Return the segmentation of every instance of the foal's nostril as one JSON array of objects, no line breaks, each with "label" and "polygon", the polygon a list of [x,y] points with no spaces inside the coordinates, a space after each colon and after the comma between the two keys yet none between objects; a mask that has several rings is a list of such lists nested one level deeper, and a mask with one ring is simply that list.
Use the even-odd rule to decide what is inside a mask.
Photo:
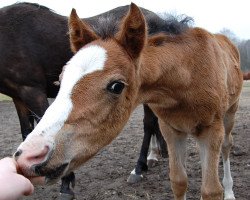
[{"label": "foal's nostril", "polygon": [[41,162],[45,159],[48,154],[49,150],[49,146],[45,145],[47,146],[44,146],[42,150],[38,151],[34,154],[32,154],[26,158],[29,160],[29,161],[37,163]]},{"label": "foal's nostril", "polygon": [[22,154],[22,150],[19,150],[14,153],[14,158],[16,159]]}]

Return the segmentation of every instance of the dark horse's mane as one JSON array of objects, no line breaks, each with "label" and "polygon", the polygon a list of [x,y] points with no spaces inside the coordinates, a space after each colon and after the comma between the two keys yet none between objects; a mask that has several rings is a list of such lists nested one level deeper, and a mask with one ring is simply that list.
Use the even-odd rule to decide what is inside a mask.
[{"label": "dark horse's mane", "polygon": [[[141,8],[142,11],[146,19],[148,28],[148,33],[150,36],[154,35],[158,33],[164,33],[168,35],[177,35],[184,32],[189,28],[193,21],[192,18],[185,15],[181,15],[175,16],[169,14],[159,15],[157,16],[153,13],[147,9]],[[115,12],[116,8],[101,14],[101,15],[95,17],[95,21],[94,23],[92,17],[85,19],[100,37],[104,39],[108,38],[113,37],[119,28],[119,20],[117,20],[119,13],[125,11],[129,9],[129,5],[122,6]],[[36,8],[50,11],[55,12],[55,11],[49,8],[36,3],[21,2],[24,7],[27,6],[32,6]],[[18,1],[16,4],[20,4]]]},{"label": "dark horse's mane", "polygon": [[32,6],[38,9],[42,9],[50,11],[51,11],[55,12],[53,10],[45,6],[41,5],[37,3],[22,2],[20,3],[21,2],[17,2],[14,4],[13,5],[17,4],[15,5],[19,4],[17,5],[23,5],[24,7],[27,6]]}]

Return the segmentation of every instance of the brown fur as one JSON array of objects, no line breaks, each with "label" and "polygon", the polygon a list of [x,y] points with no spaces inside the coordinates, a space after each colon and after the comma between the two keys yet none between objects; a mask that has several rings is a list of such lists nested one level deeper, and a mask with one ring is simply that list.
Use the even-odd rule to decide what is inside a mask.
[{"label": "brown fur", "polygon": [[[131,4],[130,10],[128,15],[124,18],[121,28],[121,32],[120,30],[117,35],[117,39],[122,46],[126,49],[128,54],[133,58],[131,59],[137,59],[139,56],[145,44],[146,40],[146,34],[147,32],[145,24],[145,20],[140,10],[138,10],[135,4]],[[130,13],[134,13],[131,16]],[[122,31],[125,30],[127,31]]]},{"label": "brown fur", "polygon": [[[70,27],[69,32],[71,44],[71,49],[74,53],[78,51],[83,45],[90,42],[94,39],[96,39],[98,38],[94,31],[90,29],[89,25],[88,24],[84,24],[79,17],[78,17],[75,9],[72,9],[71,16],[71,17],[69,20]],[[75,20],[72,20],[73,19]]]},{"label": "brown fur", "polygon": [[[203,199],[222,199],[222,188],[220,185],[218,175],[218,162],[222,143],[224,136],[224,132],[223,117],[231,114],[227,111],[232,107],[237,107],[242,84],[242,77],[239,65],[239,56],[238,51],[226,37],[221,35],[214,35],[200,28],[191,28],[181,35],[173,37],[160,34],[148,39],[148,43],[142,49],[140,45],[145,43],[144,39],[145,29],[141,28],[142,24],[135,27],[140,27],[138,31],[131,30],[129,26],[133,26],[133,23],[139,23],[137,11],[134,17],[132,13],[133,5],[131,11],[125,19],[121,30],[116,39],[126,50],[132,58],[138,57],[138,51],[141,56],[139,69],[133,69],[133,61],[136,65],[135,59],[131,62],[129,59],[122,61],[128,56],[121,57],[119,48],[114,42],[110,41],[102,42],[97,40],[94,43],[104,47],[109,53],[110,57],[106,64],[106,70],[109,71],[110,65],[127,78],[131,76],[131,80],[125,80],[129,86],[123,95],[127,95],[127,99],[134,93],[134,97],[125,102],[122,101],[116,112],[123,111],[123,117],[118,114],[120,122],[128,118],[132,108],[139,103],[148,103],[160,120],[161,130],[168,144],[168,148],[170,155],[170,177],[174,194],[176,199],[182,199],[187,187],[187,177],[185,172],[180,169],[186,165],[178,161],[174,160],[176,148],[175,141],[181,140],[185,140],[188,132],[194,135],[200,143],[208,146],[207,151],[209,155],[206,161],[209,165],[203,167],[203,178],[202,193]],[[107,102],[100,105],[93,105],[95,112],[97,107],[107,111],[105,116],[103,110],[100,117],[92,116],[95,120],[104,117],[105,123],[98,121],[98,126],[103,125],[102,130],[110,133],[111,139],[117,134],[117,131],[111,131],[109,126],[114,119],[112,114],[109,123],[106,117],[110,115],[110,110],[113,106],[106,106]],[[232,121],[227,129],[225,140],[228,144],[223,146],[223,151],[226,159],[229,155],[229,150],[232,144],[231,137]],[[83,108],[87,104],[82,105],[78,105],[80,95],[74,95],[73,100],[76,108]],[[94,94],[95,99],[86,98],[92,102],[99,102],[103,95],[97,96],[98,90]],[[80,113],[87,113],[81,109],[79,112],[73,111],[72,117],[79,118]],[[115,129],[120,130],[124,122],[116,124]],[[77,87],[82,88],[87,84],[85,80]],[[138,70],[135,74],[126,72],[128,68],[131,71]],[[99,138],[94,141],[100,145]],[[101,85],[105,85],[104,81],[99,81]],[[237,109],[233,109],[233,117]],[[123,107],[129,102],[128,108]],[[90,96],[87,91],[84,96]],[[106,140],[107,144],[112,140]],[[103,72],[101,76],[106,77]],[[135,83],[131,84],[132,79]],[[117,65],[123,67],[118,68]]]},{"label": "brown fur", "polygon": [[[212,34],[200,28],[191,28],[181,35],[173,37],[161,34],[149,38],[146,45],[145,40],[145,29],[140,22],[145,24],[144,19],[140,20],[139,13],[132,5],[131,11],[124,20],[121,30],[114,40],[92,42],[103,47],[107,50],[109,57],[104,72],[93,74],[96,78],[87,78],[75,87],[81,89],[94,84],[88,81],[101,80],[92,88],[84,89],[86,93],[79,95],[79,89],[73,97],[74,106],[77,110],[73,111],[69,120],[79,119],[80,115],[88,113],[89,120],[98,125],[97,131],[101,130],[105,132],[105,138],[100,138],[100,134],[96,134],[97,138],[91,137],[95,142],[91,146],[107,144],[114,138],[124,125],[134,107],[140,103],[148,103],[159,118],[161,130],[167,142],[170,155],[170,177],[175,199],[183,199],[187,186],[187,174],[181,169],[186,165],[175,159],[176,151],[175,141],[185,140],[188,133],[194,135],[199,143],[207,146],[208,157],[204,158],[209,165],[203,165],[203,174],[202,195],[203,199],[222,199],[222,188],[219,182],[218,173],[218,164],[220,152],[226,127],[225,145],[223,145],[223,156],[227,159],[229,155],[229,150],[232,144],[231,135],[233,120],[236,109],[231,112],[231,107],[237,108],[242,84],[242,76],[239,65],[239,52],[225,36]],[[119,101],[108,102],[98,88],[105,84],[110,71],[114,71],[124,77],[128,86]],[[224,127],[223,117],[230,118],[230,123]],[[137,64],[137,58],[140,53],[140,68],[134,68]],[[123,53],[122,46],[133,60],[131,60]],[[85,123],[81,121],[82,130],[86,130]],[[120,119],[116,125],[112,123],[116,118]],[[82,97],[85,99],[84,104],[79,104]],[[89,111],[85,111],[86,105],[92,105],[87,107]],[[113,106],[115,102],[120,105]],[[95,94],[90,96],[90,91]],[[91,110],[94,115],[89,115]],[[101,113],[97,118],[96,113]],[[139,30],[133,30],[132,26]],[[117,46],[118,42],[122,47]],[[93,134],[93,130],[89,131]]]},{"label": "brown fur", "polygon": [[[131,3],[131,10],[126,16],[116,37],[103,40],[92,34],[92,30],[85,22],[81,23],[73,11],[69,21],[71,44],[73,50],[77,50],[83,46],[96,45],[104,48],[107,52],[107,59],[103,70],[94,72],[85,76],[75,86],[72,93],[73,110],[62,129],[56,136],[56,144],[53,154],[47,162],[45,167],[52,168],[70,160],[69,171],[73,170],[85,162],[116,137],[128,120],[131,113],[138,104],[147,103],[159,119],[161,131],[167,143],[169,154],[170,178],[175,200],[184,200],[187,187],[187,175],[185,169],[185,151],[187,135],[191,134],[195,137],[200,147],[202,168],[202,180],[201,193],[203,200],[220,200],[223,196],[222,189],[218,175],[218,166],[221,148],[223,153],[223,159],[228,160],[230,149],[232,145],[231,131],[233,126],[235,113],[237,109],[243,80],[240,68],[238,49],[224,36],[212,34],[201,28],[190,28],[181,34],[174,36],[160,34],[147,38],[145,20],[138,7]],[[122,93],[118,95],[110,93],[106,88],[108,84],[114,80],[118,80],[126,83]],[[83,40],[85,32],[87,35],[88,41]],[[82,34],[75,34],[76,30]]]}]

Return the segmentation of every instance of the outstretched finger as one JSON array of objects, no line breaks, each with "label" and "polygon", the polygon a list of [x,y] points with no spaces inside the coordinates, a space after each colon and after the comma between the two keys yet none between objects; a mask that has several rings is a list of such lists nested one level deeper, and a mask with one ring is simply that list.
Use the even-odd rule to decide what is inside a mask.
[{"label": "outstretched finger", "polygon": [[31,195],[34,191],[34,187],[30,180],[21,175],[19,175],[19,181],[18,179],[19,185],[20,188],[21,186],[22,190],[22,194],[26,196]]}]

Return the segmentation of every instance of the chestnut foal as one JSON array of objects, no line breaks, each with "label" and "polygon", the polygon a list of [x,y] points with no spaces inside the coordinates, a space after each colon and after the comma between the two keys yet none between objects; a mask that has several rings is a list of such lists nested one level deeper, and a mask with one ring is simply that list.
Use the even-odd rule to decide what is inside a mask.
[{"label": "chestnut foal", "polygon": [[149,36],[143,14],[137,6],[132,3],[129,11],[123,20],[119,30],[115,37],[99,38],[85,21],[81,21],[73,9],[69,21],[69,30],[71,47],[75,54],[67,64],[63,76],[59,93],[55,100],[34,130],[19,147],[15,157],[24,175],[29,176],[39,175],[46,176],[48,182],[55,180],[80,166],[113,140],[125,125],[136,106],[141,103],[146,103],[158,117],[161,131],[167,143],[169,158],[171,186],[176,200],[186,199],[187,181],[187,175],[185,167],[187,134],[192,134],[199,144],[202,170],[202,176],[201,195],[203,200],[223,200],[223,189],[219,181],[218,170],[219,157],[222,149],[224,169],[223,185],[224,189],[224,199],[235,199],[232,189],[233,183],[230,170],[229,154],[232,143],[231,131],[233,127],[235,114],[238,106],[243,79],[239,64],[239,55],[237,49],[225,36],[212,34],[200,28],[189,28],[177,35],[162,33]]}]

